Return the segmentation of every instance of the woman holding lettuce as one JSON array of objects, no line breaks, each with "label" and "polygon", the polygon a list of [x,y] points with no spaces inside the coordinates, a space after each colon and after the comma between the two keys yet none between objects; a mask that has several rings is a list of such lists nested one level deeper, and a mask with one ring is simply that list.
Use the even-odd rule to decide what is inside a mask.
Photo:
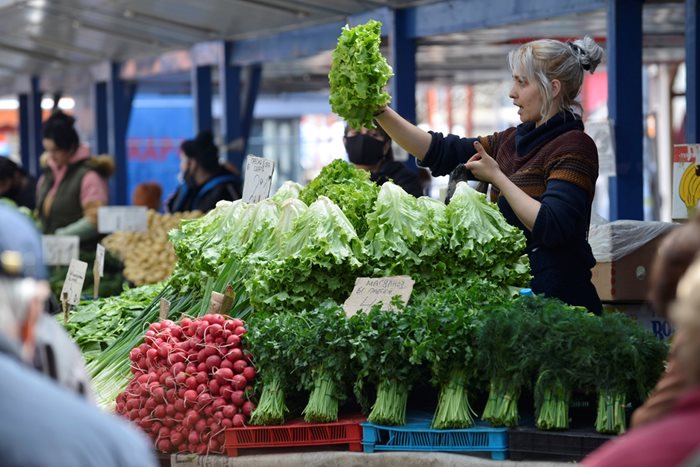
[{"label": "woman holding lettuce", "polygon": [[508,54],[514,83],[508,95],[517,107],[522,124],[484,137],[468,138],[423,131],[404,119],[389,107],[384,107],[375,112],[375,119],[396,142],[419,160],[419,165],[430,169],[434,176],[447,175],[455,169],[466,171],[468,178],[491,184],[491,199],[496,202],[507,221],[523,230],[528,242],[527,250],[533,275],[532,288],[535,293],[558,298],[569,304],[583,306],[593,313],[600,313],[602,306],[591,280],[591,270],[595,262],[587,237],[596,180],[598,175],[598,155],[595,143],[583,130],[583,123],[574,110],[582,110],[576,99],[582,86],[584,71],[593,72],[602,59],[603,51],[590,37],[566,43],[548,39],[529,42]]}]

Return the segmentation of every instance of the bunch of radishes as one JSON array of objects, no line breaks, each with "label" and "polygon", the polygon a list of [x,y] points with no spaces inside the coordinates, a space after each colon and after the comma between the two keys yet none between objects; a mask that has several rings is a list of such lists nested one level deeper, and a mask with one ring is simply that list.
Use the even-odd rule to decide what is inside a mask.
[{"label": "bunch of radishes", "polygon": [[132,350],[130,356],[133,377],[125,391],[117,396],[117,412],[132,420],[151,436],[160,452],[190,452],[202,454],[209,452],[223,452],[225,428],[244,426],[255,407],[246,397],[251,393],[255,372],[249,357],[242,349],[241,337],[246,331],[243,320],[229,319],[219,314],[209,314],[197,319],[184,318],[177,324],[169,320],[151,324],[144,337],[145,342]]}]

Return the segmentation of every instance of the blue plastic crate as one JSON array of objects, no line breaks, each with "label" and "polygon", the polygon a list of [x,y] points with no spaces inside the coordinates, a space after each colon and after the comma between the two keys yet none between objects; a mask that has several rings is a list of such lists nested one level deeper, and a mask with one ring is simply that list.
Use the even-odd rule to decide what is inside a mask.
[{"label": "blue plastic crate", "polygon": [[448,429],[440,430],[429,428],[433,417],[421,414],[407,416],[407,425],[399,426],[388,426],[378,425],[368,422],[361,423],[363,430],[363,438],[362,443],[364,452],[369,453],[376,451],[433,451],[456,452],[489,452],[493,460],[505,460],[508,447],[508,428],[495,428],[483,422],[477,422],[474,427],[463,429]]}]

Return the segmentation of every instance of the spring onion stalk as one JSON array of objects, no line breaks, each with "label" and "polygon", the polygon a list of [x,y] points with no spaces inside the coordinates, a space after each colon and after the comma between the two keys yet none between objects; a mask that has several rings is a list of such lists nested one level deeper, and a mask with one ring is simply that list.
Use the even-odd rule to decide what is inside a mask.
[{"label": "spring onion stalk", "polygon": [[441,387],[437,406],[432,423],[432,428],[439,429],[457,429],[471,427],[474,423],[473,417],[475,415],[469,404],[466,386],[467,374],[466,369],[454,368],[450,370],[448,382]]},{"label": "spring onion stalk", "polygon": [[626,396],[624,392],[620,392],[607,390],[600,390],[598,400],[597,416],[595,425],[598,432],[602,433],[621,434],[625,432],[626,428],[625,408],[626,404]]},{"label": "spring onion stalk", "polygon": [[409,391],[408,386],[391,380],[384,380],[378,386],[376,399],[368,418],[369,422],[381,425],[397,426],[406,424],[406,409]]},{"label": "spring onion stalk", "polygon": [[311,423],[320,423],[333,422],[338,420],[338,412],[339,404],[337,384],[331,376],[328,370],[321,370],[315,372],[314,378],[314,387],[310,395],[308,403],[303,412],[305,421]]},{"label": "spring onion stalk", "polygon": [[515,427],[518,423],[518,401],[520,394],[520,386],[505,378],[495,378],[490,383],[490,389],[488,399],[481,418],[495,426],[500,426]]},{"label": "spring onion stalk", "polygon": [[283,423],[285,414],[288,410],[285,400],[285,394],[282,385],[282,379],[278,373],[270,371],[264,383],[259,403],[251,415],[250,422],[253,425],[278,425]]},{"label": "spring onion stalk", "polygon": [[537,414],[536,423],[537,428],[544,430],[568,429],[569,425],[569,419],[568,414],[571,395],[571,388],[567,386],[556,376],[552,377],[546,373],[542,373],[537,381],[535,390],[536,398],[536,409]]}]

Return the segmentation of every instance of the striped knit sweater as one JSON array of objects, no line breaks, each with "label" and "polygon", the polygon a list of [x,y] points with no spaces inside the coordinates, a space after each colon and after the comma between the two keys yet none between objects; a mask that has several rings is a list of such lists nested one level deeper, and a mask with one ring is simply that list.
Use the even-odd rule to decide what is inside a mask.
[{"label": "striped knit sweater", "polygon": [[[531,232],[519,220],[506,200],[492,186],[491,195],[508,222],[522,230],[527,240],[527,250],[533,274],[532,288],[534,292],[557,297],[570,304],[586,306],[591,312],[599,312],[601,307],[598,297],[590,281],[590,269],[595,263],[587,238],[592,203],[598,171],[598,156],[595,144],[583,131],[583,123],[571,113],[561,113],[537,128],[530,122],[478,139],[490,155],[497,161],[502,172],[527,194],[541,202],[541,208]],[[448,174],[459,164],[463,164],[476,152],[473,145],[476,139],[433,133],[429,150],[419,165],[430,168],[435,176]]]}]

